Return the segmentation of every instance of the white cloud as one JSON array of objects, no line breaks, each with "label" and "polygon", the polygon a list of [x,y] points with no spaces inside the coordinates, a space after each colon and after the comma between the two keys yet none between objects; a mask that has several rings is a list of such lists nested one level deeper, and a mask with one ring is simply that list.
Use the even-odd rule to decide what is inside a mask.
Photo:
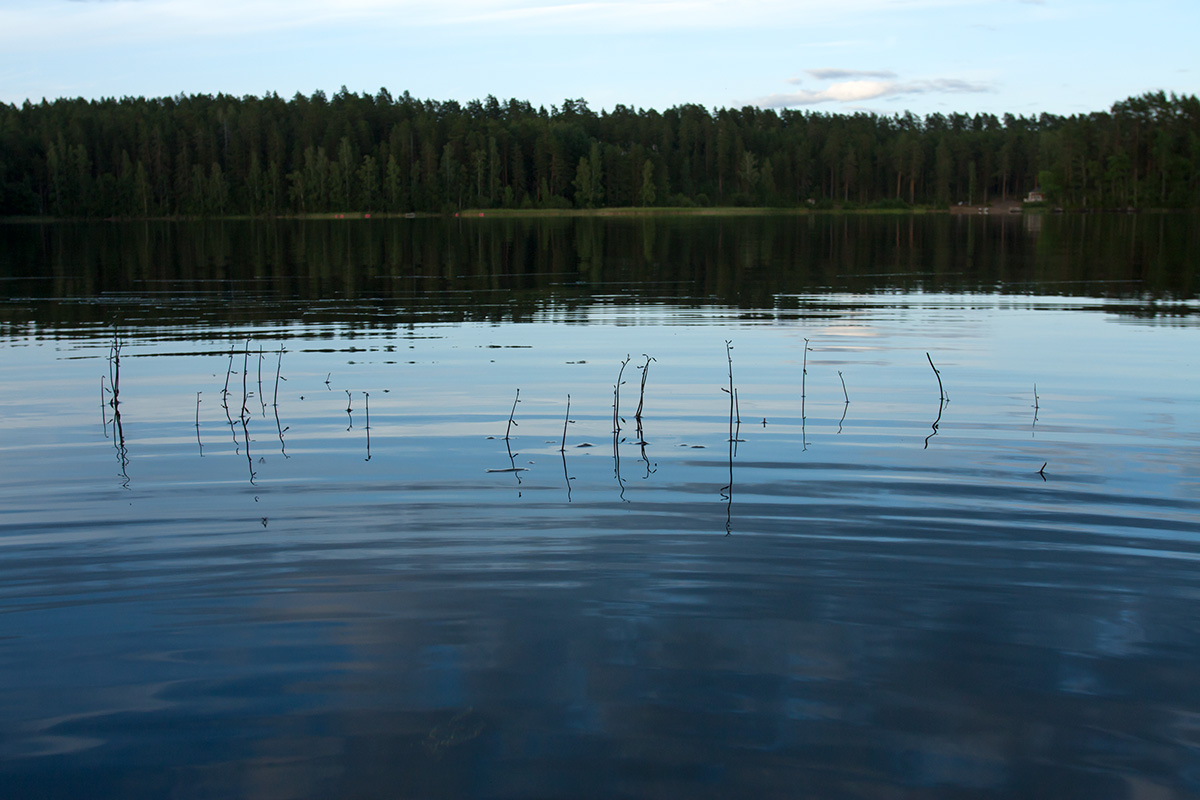
[{"label": "white cloud", "polygon": [[[822,90],[805,90],[784,94],[774,94],[761,99],[755,104],[761,107],[772,108],[819,104],[829,102],[851,103],[888,97],[942,93],[974,93],[995,91],[991,84],[954,79],[940,78],[907,81],[867,80],[854,80],[837,82]],[[862,75],[872,73],[864,71],[836,70],[824,70],[820,72]]]}]

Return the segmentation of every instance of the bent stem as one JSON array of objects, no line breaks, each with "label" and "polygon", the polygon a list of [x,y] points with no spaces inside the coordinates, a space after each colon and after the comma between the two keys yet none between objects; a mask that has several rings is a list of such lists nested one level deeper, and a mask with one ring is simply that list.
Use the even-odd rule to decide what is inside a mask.
[{"label": "bent stem", "polygon": [[514,419],[516,405],[519,401],[519,389],[518,387],[508,422],[508,426],[506,430],[505,441],[508,442],[510,438],[511,427],[518,425],[517,424]]},{"label": "bent stem", "polygon": [[624,383],[622,379],[624,370],[631,359],[627,353],[626,359],[621,362],[621,367],[618,375],[618,379],[614,387],[613,422],[613,429],[614,433],[619,433],[621,429],[620,424],[621,421],[619,409],[619,396],[620,386]]},{"label": "bent stem", "polygon": [[939,386],[939,399],[945,401],[949,402],[949,398],[944,391],[940,372],[934,364],[928,352],[927,353],[927,358],[937,378]]}]

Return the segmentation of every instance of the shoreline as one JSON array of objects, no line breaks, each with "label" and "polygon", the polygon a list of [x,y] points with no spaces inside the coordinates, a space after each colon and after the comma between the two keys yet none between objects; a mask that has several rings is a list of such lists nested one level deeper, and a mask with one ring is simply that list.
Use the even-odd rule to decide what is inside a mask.
[{"label": "shoreline", "polygon": [[963,205],[946,208],[918,207],[899,209],[827,209],[764,207],[622,207],[587,209],[468,208],[449,214],[429,212],[372,212],[356,211],[269,215],[106,217],[0,216],[0,224],[42,224],[72,222],[214,222],[237,221],[323,221],[393,219],[458,219],[479,218],[524,219],[547,218],[619,218],[808,216],[817,215],[848,216],[878,216],[971,215],[1004,217],[1028,215],[1067,214],[1167,214],[1199,212],[1197,208],[1095,209],[1064,209],[1045,206],[1025,207],[1014,203],[997,201],[989,205]]}]

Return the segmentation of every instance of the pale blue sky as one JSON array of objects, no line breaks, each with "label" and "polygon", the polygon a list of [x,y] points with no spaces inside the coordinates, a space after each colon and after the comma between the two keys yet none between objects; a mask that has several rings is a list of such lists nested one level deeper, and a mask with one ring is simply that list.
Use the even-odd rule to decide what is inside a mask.
[{"label": "pale blue sky", "polygon": [[0,100],[11,103],[60,97],[161,96],[183,93],[281,94],[389,89],[424,99],[467,101],[490,94],[548,106],[581,96],[596,110],[620,105],[661,110],[687,102],[712,107],[766,106],[804,108],[829,112],[992,112],[1072,114],[1108,109],[1114,101],[1156,90],[1200,95],[1200,0],[1145,0],[1135,3],[1048,0],[461,0],[440,3],[383,0],[0,0]]}]

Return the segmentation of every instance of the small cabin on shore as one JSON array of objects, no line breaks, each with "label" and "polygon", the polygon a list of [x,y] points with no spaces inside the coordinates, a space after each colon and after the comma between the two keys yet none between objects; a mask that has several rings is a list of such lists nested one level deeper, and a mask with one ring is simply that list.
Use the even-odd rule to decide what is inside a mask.
[{"label": "small cabin on shore", "polygon": [[1024,202],[1029,203],[1036,203],[1045,202],[1045,197],[1043,192],[1038,187],[1029,192]]}]

